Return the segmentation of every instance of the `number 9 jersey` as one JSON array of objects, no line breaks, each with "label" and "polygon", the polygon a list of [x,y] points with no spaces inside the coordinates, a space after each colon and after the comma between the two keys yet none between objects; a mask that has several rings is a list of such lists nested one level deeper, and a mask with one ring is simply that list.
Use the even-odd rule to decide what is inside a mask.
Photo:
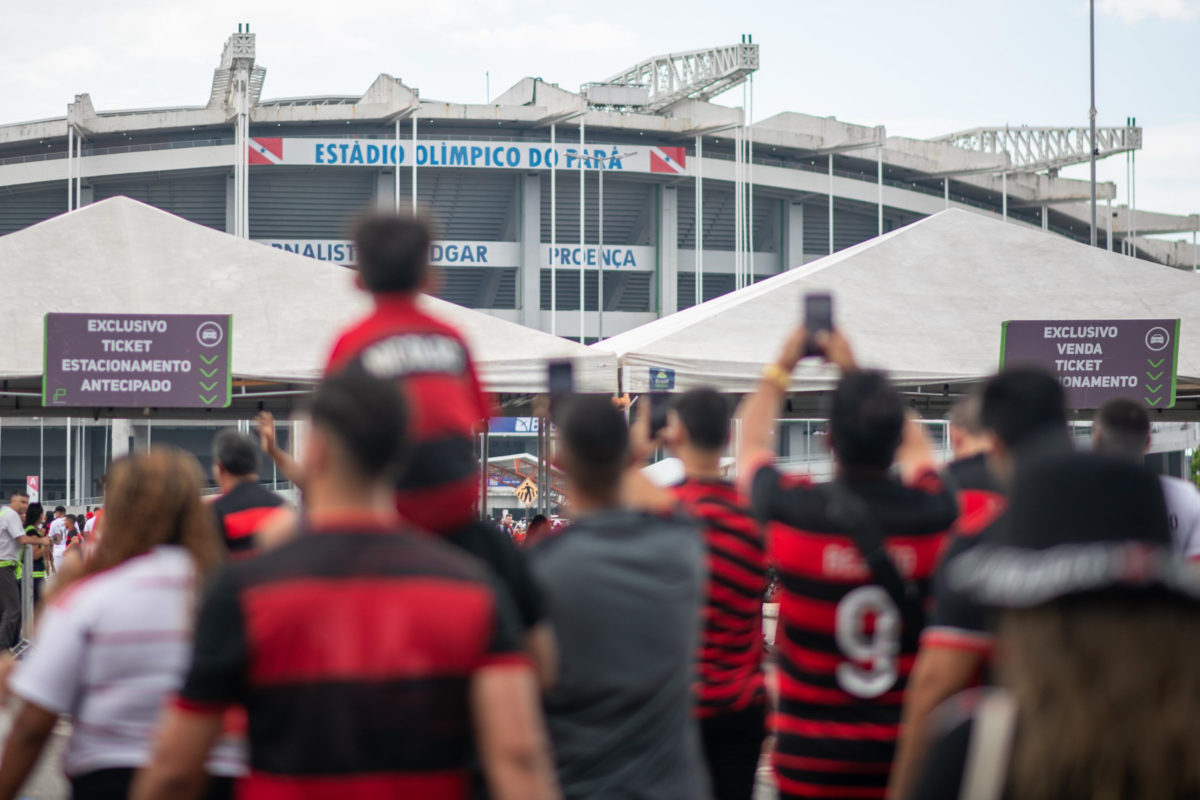
[{"label": "number 9 jersey", "polygon": [[[778,738],[773,761],[781,798],[884,798],[895,749],[906,683],[916,655],[920,631],[905,629],[903,614],[864,561],[854,538],[830,519],[828,488],[783,476],[767,462],[746,472],[750,501],[756,515],[770,526],[770,557],[780,577],[781,590],[776,645],[779,662],[779,706],[771,725]],[[922,604],[928,605],[934,571],[959,509],[952,493],[946,490],[935,472],[928,471],[907,486],[892,478],[848,478],[842,484],[864,502],[884,535],[886,550],[898,572],[917,586]]]}]

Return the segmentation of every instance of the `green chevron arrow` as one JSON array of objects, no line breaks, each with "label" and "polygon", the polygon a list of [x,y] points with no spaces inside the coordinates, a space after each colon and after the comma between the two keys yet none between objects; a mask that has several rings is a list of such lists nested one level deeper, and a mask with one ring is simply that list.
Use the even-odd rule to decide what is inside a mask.
[{"label": "green chevron arrow", "polygon": [[215,376],[220,369],[215,367],[211,370],[208,370],[201,368],[200,371],[206,378],[211,378]]},{"label": "green chevron arrow", "polygon": [[1160,367],[1164,362],[1165,358],[1155,361],[1148,358],[1147,361],[1150,366],[1154,368]]},{"label": "green chevron arrow", "polygon": [[1148,371],[1146,373],[1148,380],[1159,380],[1165,372],[1161,371],[1156,373],[1152,373]]},{"label": "green chevron arrow", "polygon": [[219,358],[219,354],[211,357],[211,358],[201,355],[200,357],[203,362],[208,365],[212,365]]},{"label": "green chevron arrow", "polygon": [[1151,393],[1156,393],[1160,391],[1162,387],[1162,383],[1157,385],[1147,385],[1146,390]]},{"label": "green chevron arrow", "polygon": [[214,381],[210,385],[203,382],[199,382],[202,389],[209,392],[215,391],[217,386],[218,382]]},{"label": "green chevron arrow", "polygon": [[211,405],[213,403],[218,399],[218,395],[214,395],[210,398],[203,396],[205,395],[199,395],[200,399],[207,405]]},{"label": "green chevron arrow", "polygon": [[1155,398],[1152,400],[1149,398],[1144,398],[1146,403],[1151,406],[1156,406],[1163,398]]}]

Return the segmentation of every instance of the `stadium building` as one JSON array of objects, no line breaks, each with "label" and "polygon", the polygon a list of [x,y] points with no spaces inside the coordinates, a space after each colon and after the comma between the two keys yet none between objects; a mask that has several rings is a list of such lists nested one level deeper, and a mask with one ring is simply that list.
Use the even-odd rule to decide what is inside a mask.
[{"label": "stadium building", "polygon": [[[0,236],[106,197],[126,195],[203,225],[326,261],[352,263],[348,224],[365,209],[423,209],[438,224],[434,260],[442,269],[442,298],[559,335],[595,341],[850,246],[949,207],[968,208],[1087,243],[1090,232],[1089,183],[1060,177],[1060,169],[1089,159],[1087,128],[1012,127],[980,128],[925,141],[888,135],[883,126],[854,124],[792,112],[754,120],[752,78],[759,65],[759,46],[750,42],[655,57],[572,91],[538,78],[526,78],[484,105],[430,100],[398,78],[380,74],[362,95],[263,99],[267,70],[255,60],[255,36],[247,27],[228,37],[204,105],[127,111],[97,111],[89,94],[77,94],[62,118],[0,125]],[[1119,204],[1114,183],[1099,184],[1099,245],[1181,269],[1195,269],[1198,216],[1144,211]],[[1100,157],[1131,156],[1142,144],[1140,127],[1099,128],[1096,145]],[[1152,238],[1167,233],[1193,233],[1192,244]],[[738,95],[745,99],[738,108],[711,101]],[[98,437],[92,452],[103,453],[107,444]]]},{"label": "stadium building", "polygon": [[[77,95],[63,118],[0,126],[0,235],[107,196],[128,195],[198,223],[329,261],[350,262],[347,223],[364,208],[409,208],[415,202],[440,223],[435,258],[444,269],[443,298],[563,335],[578,337],[581,271],[586,309],[594,312],[603,271],[603,314],[587,314],[586,339],[616,333],[696,302],[698,269],[704,299],[843,248],[950,206],[970,207],[1086,242],[1089,236],[1088,183],[1057,176],[1059,168],[1087,160],[1087,128],[982,128],[927,141],[888,136],[884,128],[788,112],[746,125],[747,114],[709,99],[745,84],[759,66],[758,44],[745,43],[653,58],[574,92],[537,78],[524,79],[486,105],[427,100],[401,80],[381,74],[362,95],[263,100],[266,68],[255,62],[255,33],[238,32],[228,39],[205,106],[97,113],[88,94]],[[1195,248],[1147,236],[1198,229],[1198,217],[1137,211],[1115,204],[1116,186],[1101,183],[1100,244],[1180,268],[1193,268]],[[1133,126],[1098,130],[1097,144],[1101,157],[1133,152],[1141,146],[1142,130]]]}]

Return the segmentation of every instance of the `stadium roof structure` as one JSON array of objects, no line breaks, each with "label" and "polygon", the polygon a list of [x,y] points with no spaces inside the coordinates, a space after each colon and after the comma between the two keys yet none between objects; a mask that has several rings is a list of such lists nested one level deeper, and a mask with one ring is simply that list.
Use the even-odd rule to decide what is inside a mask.
[{"label": "stadium roof structure", "polygon": [[[833,292],[836,324],[848,333],[862,366],[884,368],[929,411],[943,406],[963,387],[996,372],[1000,357],[1001,323],[1015,319],[1181,319],[1178,363],[1179,397],[1174,413],[1197,414],[1200,404],[1200,277],[955,208],[724,296],[607,339],[601,345],[619,355],[625,391],[650,391],[652,373],[673,369],[676,390],[709,385],[734,394],[753,390],[765,365],[775,359],[788,332],[800,322],[803,294],[814,291]],[[802,362],[794,377],[795,392],[812,394],[832,387],[835,375],[829,367]],[[794,402],[795,411],[815,409],[811,400]]]},{"label": "stadium roof structure", "polygon": [[[11,287],[27,286],[25,276],[37,274],[41,291],[28,290],[20,314],[12,313],[4,320],[5,347],[0,358],[0,378],[6,383],[0,397],[6,407],[15,399],[23,410],[40,405],[40,391],[30,391],[43,372],[44,312],[136,313],[145,315],[179,313],[233,313],[234,410],[262,401],[303,394],[318,380],[337,331],[369,309],[370,299],[355,288],[350,270],[221,233],[125,197],[113,197],[0,238],[0,278]],[[547,360],[572,359],[577,383],[588,392],[615,390],[615,356],[429,296],[421,299],[428,309],[460,330],[468,342],[486,388],[498,394],[540,394],[545,390]]]}]

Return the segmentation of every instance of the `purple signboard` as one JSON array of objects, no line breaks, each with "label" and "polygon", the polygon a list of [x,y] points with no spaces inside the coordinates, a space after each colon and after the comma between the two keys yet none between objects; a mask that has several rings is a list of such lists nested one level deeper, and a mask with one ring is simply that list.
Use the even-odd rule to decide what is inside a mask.
[{"label": "purple signboard", "polygon": [[1080,320],[1058,321],[1015,320],[1002,323],[1001,367],[1029,365],[1042,367],[1056,374],[1066,390],[1070,407],[1080,409],[1096,409],[1113,397],[1126,397],[1144,402],[1150,408],[1170,408],[1175,404],[1176,376],[1180,324],[1177,320]]},{"label": "purple signboard", "polygon": [[122,314],[48,313],[45,318],[45,347],[42,402],[45,407],[89,407],[226,408],[231,403],[231,315],[214,314]]}]

